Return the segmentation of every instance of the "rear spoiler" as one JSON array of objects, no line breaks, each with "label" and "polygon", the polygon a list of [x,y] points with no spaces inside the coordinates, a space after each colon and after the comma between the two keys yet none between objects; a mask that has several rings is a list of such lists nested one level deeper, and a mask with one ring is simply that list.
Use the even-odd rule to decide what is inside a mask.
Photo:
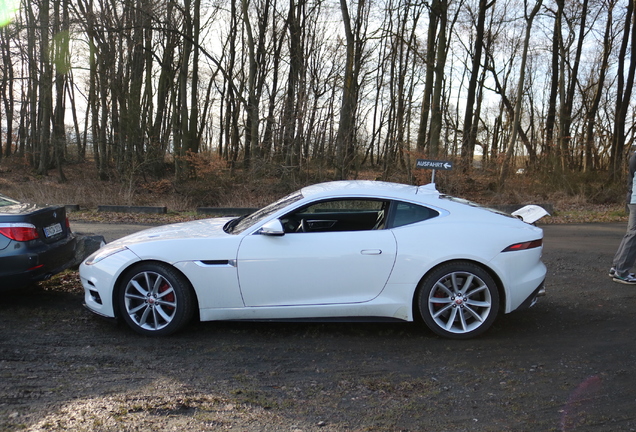
[{"label": "rear spoiler", "polygon": [[527,223],[531,224],[537,221],[543,217],[547,215],[547,216],[551,215],[542,207],[537,205],[527,205],[511,213],[514,216],[518,217]]}]

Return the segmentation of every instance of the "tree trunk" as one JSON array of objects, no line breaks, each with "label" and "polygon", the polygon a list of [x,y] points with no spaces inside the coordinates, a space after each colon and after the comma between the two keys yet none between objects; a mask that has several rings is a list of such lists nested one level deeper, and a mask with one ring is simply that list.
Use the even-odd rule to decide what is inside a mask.
[{"label": "tree trunk", "polygon": [[435,73],[439,68],[435,61],[437,52],[437,56],[439,56],[439,42],[436,44],[438,24],[442,18],[442,11],[445,18],[445,12],[441,6],[444,0],[433,0],[429,9],[429,20],[427,36],[426,67],[426,71],[424,89],[417,141],[417,151],[422,152],[425,150],[427,134],[428,121],[429,113],[431,109],[431,99],[434,87]]},{"label": "tree trunk", "polygon": [[431,119],[429,145],[429,156],[434,158],[438,156],[440,152],[440,139],[441,135],[443,118],[442,101],[442,95],[444,84],[444,71],[447,54],[447,42],[446,38],[447,24],[447,14],[448,4],[447,0],[439,0],[438,10],[439,12],[439,26],[437,50],[437,54],[435,64],[435,79],[434,88],[431,106],[432,110]]},{"label": "tree trunk", "polygon": [[615,3],[611,1],[608,7],[608,12],[603,44],[604,46],[601,63],[599,67],[599,76],[596,85],[596,89],[592,103],[586,114],[585,150],[584,163],[584,171],[588,172],[594,169],[593,162],[594,134],[596,117],[604,89],[604,84],[608,67],[612,46],[611,34],[613,21],[612,16]]},{"label": "tree trunk", "polygon": [[561,42],[561,23],[562,19],[564,2],[561,0],[557,0],[557,10],[554,23],[553,32],[551,58],[551,74],[550,89],[548,103],[548,108],[546,118],[545,135],[544,156],[550,162],[550,156],[554,148],[554,132],[556,121],[556,108],[558,93],[560,79],[559,56],[559,49]]},{"label": "tree trunk", "polygon": [[467,92],[465,110],[463,129],[462,147],[461,152],[462,168],[463,172],[468,172],[472,164],[477,132],[473,126],[474,106],[478,89],[477,88],[478,79],[480,75],[480,68],[485,36],[485,25],[486,11],[495,4],[495,0],[488,3],[488,0],[480,0],[479,4],[478,19],[476,26],[475,44],[474,51],[472,55],[472,64]]},{"label": "tree trunk", "polygon": [[360,35],[360,27],[365,5],[365,0],[359,0],[357,13],[355,33],[352,25],[346,0],[340,0],[340,4],[346,39],[346,61],[343,79],[343,85],[339,126],[336,138],[337,159],[336,166],[336,179],[346,179],[353,164],[355,153],[355,124],[357,109],[359,86],[358,80],[361,63],[362,50],[364,42]]},{"label": "tree trunk", "polygon": [[2,52],[3,75],[2,80],[2,98],[6,119],[6,141],[4,149],[0,140],[0,159],[3,152],[8,158],[12,153],[12,149],[14,106],[14,76],[11,52],[9,42],[10,37],[9,32],[9,25],[0,29],[0,49]]},{"label": "tree trunk", "polygon": [[52,116],[52,93],[53,81],[52,66],[50,60],[49,16],[50,10],[49,0],[43,0],[40,5],[39,20],[41,30],[40,51],[40,65],[41,69],[40,80],[40,89],[39,108],[40,112],[39,127],[39,159],[37,171],[39,175],[47,175],[50,161],[51,122]]},{"label": "tree trunk", "polygon": [[[563,170],[570,165],[569,157],[572,138],[571,133],[572,116],[573,106],[578,77],[578,72],[583,46],[588,5],[588,0],[583,0],[581,8],[581,18],[577,46],[572,68],[569,75],[570,81],[566,88],[564,80],[562,81],[563,91],[563,96],[560,114],[560,133],[561,163]],[[561,77],[565,77],[564,73]]]},{"label": "tree trunk", "polygon": [[512,127],[512,131],[505,158],[500,172],[499,183],[499,187],[503,188],[506,177],[507,179],[510,164],[516,141],[518,127],[519,129],[521,114],[521,108],[523,104],[524,83],[526,68],[528,49],[533,21],[541,6],[543,0],[538,0],[529,16],[526,17],[526,29],[522,54],[515,105],[514,117]]},{"label": "tree trunk", "polygon": [[[625,17],[625,23],[618,61],[617,76],[617,92],[614,125],[614,130],[611,153],[611,176],[615,179],[620,178],[622,171],[622,163],[624,155],[625,139],[625,123],[634,83],[634,72],[636,65],[636,57],[632,56],[627,56],[627,49],[630,43],[630,34],[631,36],[631,53],[636,52],[636,26],[634,22],[636,18],[634,11],[634,0],[627,0],[627,5]],[[627,60],[629,63],[627,78],[625,78],[625,64]]]}]

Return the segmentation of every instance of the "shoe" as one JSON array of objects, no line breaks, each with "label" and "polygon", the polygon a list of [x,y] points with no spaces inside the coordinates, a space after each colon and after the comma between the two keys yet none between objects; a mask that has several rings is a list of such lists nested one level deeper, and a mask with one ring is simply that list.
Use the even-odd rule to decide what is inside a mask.
[{"label": "shoe", "polygon": [[[608,274],[609,277],[613,278],[615,276],[616,272],[616,270],[614,266],[612,266],[609,271]],[[632,273],[631,273],[628,275],[635,277],[636,277],[636,274]]]},{"label": "shoe", "polygon": [[615,274],[612,281],[616,282],[631,285],[636,285],[636,276],[633,274],[628,274],[628,275],[624,277],[620,277],[619,275]]}]

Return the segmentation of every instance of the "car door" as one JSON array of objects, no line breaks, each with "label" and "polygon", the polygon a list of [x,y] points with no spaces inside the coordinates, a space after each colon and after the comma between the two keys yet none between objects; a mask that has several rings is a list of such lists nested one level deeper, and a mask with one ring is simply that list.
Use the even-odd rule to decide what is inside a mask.
[{"label": "car door", "polygon": [[[254,234],[244,238],[239,248],[237,263],[240,287],[246,306],[285,306],[358,303],[372,300],[382,291],[391,273],[396,258],[396,239],[389,230],[379,229],[375,219],[381,217],[388,204],[383,202],[374,202],[378,209],[358,208],[361,200],[355,200],[354,209],[342,207],[352,206],[351,202],[339,202],[337,211],[324,211],[334,203],[321,203],[322,209],[306,208],[280,219],[286,227],[286,233],[281,236]],[[303,222],[306,231],[302,231]]]}]

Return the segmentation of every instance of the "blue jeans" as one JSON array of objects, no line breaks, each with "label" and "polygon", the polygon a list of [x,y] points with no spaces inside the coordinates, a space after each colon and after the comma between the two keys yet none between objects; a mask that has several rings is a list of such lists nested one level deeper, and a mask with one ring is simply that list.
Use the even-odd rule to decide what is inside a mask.
[{"label": "blue jeans", "polygon": [[636,261],[636,204],[628,204],[629,214],[627,229],[626,233],[621,241],[613,261],[613,264],[616,270],[616,274],[621,277],[626,277]]}]

